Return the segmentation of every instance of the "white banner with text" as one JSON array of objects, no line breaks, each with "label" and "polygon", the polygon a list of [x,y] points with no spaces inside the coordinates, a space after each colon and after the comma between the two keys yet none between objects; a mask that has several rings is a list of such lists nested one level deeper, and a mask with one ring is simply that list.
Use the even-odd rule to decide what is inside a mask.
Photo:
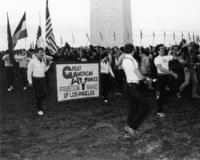
[{"label": "white banner with text", "polygon": [[56,72],[57,92],[57,101],[60,102],[70,100],[80,99],[91,98],[99,97],[100,90],[99,83],[99,63],[59,63],[57,64],[56,65]]}]

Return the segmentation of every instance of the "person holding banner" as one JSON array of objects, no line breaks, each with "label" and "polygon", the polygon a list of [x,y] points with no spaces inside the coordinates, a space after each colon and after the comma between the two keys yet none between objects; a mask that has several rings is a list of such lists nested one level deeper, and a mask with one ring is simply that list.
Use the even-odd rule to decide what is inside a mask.
[{"label": "person holding banner", "polygon": [[44,115],[42,104],[46,96],[46,86],[45,73],[48,71],[49,67],[50,66],[46,66],[46,65],[43,58],[43,50],[41,47],[36,54],[36,56],[32,59],[31,60],[28,65],[27,75],[28,81],[30,86],[33,86],[35,92],[36,100],[37,113],[41,116]]},{"label": "person holding banner", "polygon": [[108,101],[108,95],[111,88],[111,82],[110,84],[111,79],[110,78],[110,74],[114,79],[115,77],[109,62],[108,59],[108,55],[106,51],[105,51],[101,54],[100,58],[101,60],[100,64],[101,70],[100,69],[101,73],[100,71],[101,75],[100,73],[101,79],[102,93],[103,99],[104,97],[104,102],[107,103]]}]

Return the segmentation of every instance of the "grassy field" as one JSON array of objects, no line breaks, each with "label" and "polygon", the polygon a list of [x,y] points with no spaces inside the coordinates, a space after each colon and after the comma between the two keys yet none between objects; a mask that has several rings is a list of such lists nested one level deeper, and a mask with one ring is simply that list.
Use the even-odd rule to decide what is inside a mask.
[{"label": "grassy field", "polygon": [[1,105],[0,110],[1,121],[0,130],[1,134],[0,147],[1,151],[0,156],[0,160],[180,160],[200,160],[200,101],[192,100],[187,97],[183,99],[179,100],[170,96],[164,109],[168,117],[160,120],[156,115],[155,97],[152,92],[145,93],[151,109],[151,113],[139,129],[139,136],[132,139],[125,139],[124,127],[126,123],[127,113],[127,107],[128,103],[125,95],[121,96],[111,95],[109,104],[103,104],[101,99],[94,100],[76,101],[59,104],[56,103],[53,90],[51,90],[45,104],[45,116],[39,117],[35,114],[34,97],[31,89],[23,91],[20,86],[19,79],[15,87],[15,91],[8,93],[6,89],[6,80],[3,71],[0,75],[1,92],[0,95]]}]

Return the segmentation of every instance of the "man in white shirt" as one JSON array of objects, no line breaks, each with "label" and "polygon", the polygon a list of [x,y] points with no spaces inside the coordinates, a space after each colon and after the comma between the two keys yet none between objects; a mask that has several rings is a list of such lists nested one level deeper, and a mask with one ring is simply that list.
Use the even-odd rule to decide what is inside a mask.
[{"label": "man in white shirt", "polygon": [[165,114],[163,112],[163,105],[166,98],[166,88],[167,84],[172,80],[170,78],[174,77],[176,79],[178,78],[177,74],[170,70],[169,69],[169,60],[170,62],[173,58],[173,56],[169,55],[165,55],[165,46],[162,44],[158,45],[157,47],[159,55],[154,59],[154,62],[157,69],[158,77],[158,84],[159,96],[157,97],[158,107],[157,111],[157,115],[162,118],[163,117],[165,117]]},{"label": "man in white shirt", "polygon": [[134,46],[131,44],[126,44],[124,48],[125,54],[124,54],[121,56],[123,57],[118,59],[122,59],[122,66],[124,70],[126,76],[127,84],[127,91],[129,99],[129,107],[128,124],[125,128],[126,131],[132,136],[134,136],[136,130],[145,118],[149,110],[146,100],[145,100],[144,96],[142,96],[140,85],[140,81],[145,79],[145,77],[140,72],[138,63],[133,57]]},{"label": "man in white shirt", "polygon": [[28,61],[27,54],[25,50],[23,50],[22,53],[21,53],[17,56],[15,56],[15,60],[19,62],[19,68],[20,74],[22,78],[23,86],[23,90],[26,90],[27,88],[27,69]]},{"label": "man in white shirt", "polygon": [[28,65],[27,76],[29,84],[29,85],[34,87],[35,94],[36,98],[36,105],[38,113],[38,115],[44,115],[43,109],[42,107],[42,103],[44,100],[46,96],[46,85],[45,74],[49,67],[50,66],[46,66],[46,65],[43,58],[43,50],[41,47],[36,54],[36,57],[32,58]]}]

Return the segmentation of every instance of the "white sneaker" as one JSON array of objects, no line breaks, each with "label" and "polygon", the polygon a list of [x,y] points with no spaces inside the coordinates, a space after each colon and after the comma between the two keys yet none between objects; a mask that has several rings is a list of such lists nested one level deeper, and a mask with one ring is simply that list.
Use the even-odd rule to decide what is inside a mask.
[{"label": "white sneaker", "polygon": [[157,114],[160,118],[164,118],[166,115],[163,113],[157,113]]},{"label": "white sneaker", "polygon": [[165,90],[169,91],[171,89],[167,86],[166,85]]},{"label": "white sneaker", "polygon": [[9,92],[13,89],[10,88],[8,88],[8,92]]},{"label": "white sneaker", "polygon": [[158,91],[156,91],[156,99],[159,99],[160,97],[160,92]]},{"label": "white sneaker", "polygon": [[176,98],[180,98],[178,99],[182,98],[180,91],[179,93],[178,91],[176,95],[178,97]]},{"label": "white sneaker", "polygon": [[38,115],[42,116],[43,114],[44,116],[44,112],[42,111],[38,111]]},{"label": "white sneaker", "polygon": [[124,128],[126,132],[132,136],[135,136],[135,132],[134,129],[130,128],[129,126],[125,126]]},{"label": "white sneaker", "polygon": [[23,90],[26,90],[27,88],[28,87],[24,87]]}]

